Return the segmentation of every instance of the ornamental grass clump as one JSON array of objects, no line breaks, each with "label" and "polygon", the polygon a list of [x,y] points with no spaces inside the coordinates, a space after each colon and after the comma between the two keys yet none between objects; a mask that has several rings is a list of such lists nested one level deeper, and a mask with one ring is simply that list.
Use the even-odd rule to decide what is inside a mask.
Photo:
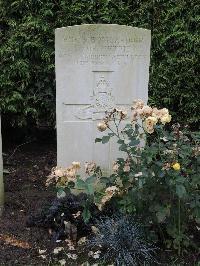
[{"label": "ornamental grass clump", "polygon": [[125,216],[119,215],[121,216],[107,217],[103,218],[98,221],[96,225],[97,229],[98,229],[96,233],[88,242],[88,247],[95,250],[100,249],[100,253],[99,260],[105,264],[102,265],[107,265],[109,264],[121,266],[136,265],[151,265],[151,263],[157,264],[155,258],[155,248],[146,241],[144,237],[144,233],[141,226],[134,221],[132,217]]}]

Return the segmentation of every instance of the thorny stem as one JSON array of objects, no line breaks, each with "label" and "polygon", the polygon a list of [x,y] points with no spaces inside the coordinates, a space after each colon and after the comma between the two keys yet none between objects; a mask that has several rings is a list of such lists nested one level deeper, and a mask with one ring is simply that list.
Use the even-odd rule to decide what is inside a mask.
[{"label": "thorny stem", "polygon": [[121,137],[117,134],[108,126],[108,128],[119,140],[120,138]]}]

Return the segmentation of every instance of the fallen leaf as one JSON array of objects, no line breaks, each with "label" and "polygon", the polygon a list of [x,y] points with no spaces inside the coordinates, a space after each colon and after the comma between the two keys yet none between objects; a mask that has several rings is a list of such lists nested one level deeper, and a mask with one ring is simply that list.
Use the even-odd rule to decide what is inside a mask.
[{"label": "fallen leaf", "polygon": [[0,240],[1,240],[7,244],[10,245],[18,247],[25,249],[30,249],[31,247],[28,242],[22,241],[15,238],[16,237],[6,235],[0,234]]}]

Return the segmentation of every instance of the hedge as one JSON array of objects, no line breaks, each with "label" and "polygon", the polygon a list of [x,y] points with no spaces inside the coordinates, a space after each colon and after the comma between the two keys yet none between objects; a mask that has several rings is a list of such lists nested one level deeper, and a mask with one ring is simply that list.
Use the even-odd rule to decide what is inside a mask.
[{"label": "hedge", "polygon": [[85,23],[116,23],[151,29],[152,33],[151,63],[150,70],[149,95],[149,102],[159,107],[164,106],[172,111],[174,121],[187,123],[196,127],[198,122],[200,106],[199,93],[199,75],[198,77],[200,51],[198,47],[200,43],[198,24],[200,20],[199,11],[199,0],[125,0],[90,0],[81,1],[77,0],[2,0],[0,5],[1,13],[1,59],[2,64],[0,78],[1,87],[0,108],[4,118],[12,125],[25,126],[45,124],[53,127],[55,123],[55,82],[54,49],[54,28]]}]

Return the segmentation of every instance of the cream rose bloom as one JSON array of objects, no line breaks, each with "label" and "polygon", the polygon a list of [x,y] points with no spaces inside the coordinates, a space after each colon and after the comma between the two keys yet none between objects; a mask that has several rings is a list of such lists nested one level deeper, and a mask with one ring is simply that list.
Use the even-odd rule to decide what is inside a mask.
[{"label": "cream rose bloom", "polygon": [[107,187],[105,191],[105,194],[102,198],[100,204],[97,205],[100,211],[101,211],[106,202],[108,202],[114,195],[115,194],[119,192],[119,189],[115,186],[110,186],[112,187]]},{"label": "cream rose bloom", "polygon": [[152,134],[154,131],[154,127],[152,126],[145,127],[144,125],[144,127],[145,131],[150,134]]},{"label": "cream rose bloom", "polygon": [[138,114],[139,114],[141,118],[151,116],[153,109],[149,106],[147,105],[142,108],[143,109],[138,110]]},{"label": "cream rose bloom", "polygon": [[163,116],[167,114],[169,114],[169,110],[166,108],[164,108],[160,110]]},{"label": "cream rose bloom", "polygon": [[117,162],[113,162],[112,170],[116,173],[117,171],[118,173],[119,168],[119,164]]},{"label": "cream rose bloom", "polygon": [[146,116],[150,116],[151,115],[153,110],[150,106],[147,105],[142,108],[144,116],[145,115]]},{"label": "cream rose bloom", "polygon": [[105,191],[106,194],[110,195],[114,195],[115,192],[119,190],[116,186],[110,186],[112,187],[107,187]]},{"label": "cream rose bloom", "polygon": [[152,116],[158,119],[160,119],[163,115],[161,111],[162,110],[156,109],[158,108],[153,108],[152,112]]},{"label": "cream rose bloom", "polygon": [[158,119],[156,117],[150,116],[147,118],[146,118],[143,124],[144,129],[147,133],[152,134],[154,131],[154,125],[157,123]]},{"label": "cream rose bloom", "polygon": [[166,108],[161,109],[153,108],[152,112],[152,116],[157,118],[158,119],[164,124],[171,121],[171,116],[169,114],[169,110]]},{"label": "cream rose bloom", "polygon": [[68,168],[66,171],[66,176],[69,182],[70,181],[74,181],[76,178],[76,168],[75,170],[72,166],[72,168]]},{"label": "cream rose bloom", "polygon": [[145,125],[147,126],[151,126],[156,124],[158,120],[158,119],[152,116],[150,116],[146,118],[145,121]]},{"label": "cream rose bloom", "polygon": [[165,124],[170,122],[171,120],[171,115],[167,114],[165,114],[165,115],[160,118],[162,119],[160,119],[162,124]]},{"label": "cream rose bloom", "polygon": [[102,132],[106,130],[107,129],[107,125],[103,120],[101,123],[100,121],[97,125],[98,130]]},{"label": "cream rose bloom", "polygon": [[87,175],[91,175],[94,174],[95,171],[97,167],[95,162],[85,162],[85,172]]},{"label": "cream rose bloom", "polygon": [[54,172],[55,176],[60,177],[62,177],[64,174],[62,169],[57,168],[57,170],[56,168]]},{"label": "cream rose bloom", "polygon": [[139,99],[139,100],[134,101],[133,104],[133,109],[142,109],[144,106],[144,102],[143,101]]},{"label": "cream rose bloom", "polygon": [[81,168],[81,166],[80,162],[74,161],[73,163],[72,161],[72,165],[76,170],[77,168],[77,170]]}]

